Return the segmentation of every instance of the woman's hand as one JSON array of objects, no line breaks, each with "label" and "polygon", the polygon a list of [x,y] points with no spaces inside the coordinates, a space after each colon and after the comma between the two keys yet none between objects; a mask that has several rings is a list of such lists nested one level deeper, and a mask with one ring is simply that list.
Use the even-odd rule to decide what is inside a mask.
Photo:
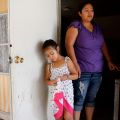
[{"label": "woman's hand", "polygon": [[81,74],[81,70],[79,64],[77,64],[79,63],[75,64],[75,68],[76,68],[78,74],[78,78],[80,78]]},{"label": "woman's hand", "polygon": [[111,62],[108,62],[108,66],[111,71],[115,70],[120,71],[120,67],[117,66]]}]

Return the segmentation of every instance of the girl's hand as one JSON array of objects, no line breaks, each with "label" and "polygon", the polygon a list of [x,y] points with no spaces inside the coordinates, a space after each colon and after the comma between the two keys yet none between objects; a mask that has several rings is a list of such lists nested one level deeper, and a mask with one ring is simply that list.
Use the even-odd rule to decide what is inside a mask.
[{"label": "girl's hand", "polygon": [[50,80],[47,82],[48,86],[56,86],[57,84],[57,80]]},{"label": "girl's hand", "polygon": [[63,81],[68,79],[68,75],[64,74],[66,75],[60,76],[60,80]]},{"label": "girl's hand", "polygon": [[114,70],[120,71],[120,67],[117,66],[111,62],[108,62],[108,66],[111,71]]}]

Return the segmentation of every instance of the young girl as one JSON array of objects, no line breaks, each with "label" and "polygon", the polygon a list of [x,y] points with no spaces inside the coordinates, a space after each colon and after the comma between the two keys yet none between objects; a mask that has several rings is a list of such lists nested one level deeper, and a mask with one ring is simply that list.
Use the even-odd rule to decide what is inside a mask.
[{"label": "young girl", "polygon": [[59,54],[59,48],[55,41],[53,40],[46,40],[43,44],[42,49],[45,56],[48,61],[49,61],[46,66],[45,73],[45,80],[48,86],[48,120],[73,120],[73,89],[72,80],[74,80],[78,78],[78,75],[74,66],[74,65],[69,57],[64,57]]}]

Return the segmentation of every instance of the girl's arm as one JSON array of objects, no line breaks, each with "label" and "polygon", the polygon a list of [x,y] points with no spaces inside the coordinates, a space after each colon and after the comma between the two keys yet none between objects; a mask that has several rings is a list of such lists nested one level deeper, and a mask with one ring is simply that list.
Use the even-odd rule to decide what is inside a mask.
[{"label": "girl's arm", "polygon": [[58,80],[50,80],[50,65],[48,63],[45,68],[45,72],[44,76],[45,82],[47,85],[52,85],[52,86],[56,85],[57,81]]},{"label": "girl's arm", "polygon": [[67,60],[67,64],[70,74],[68,75],[64,75],[59,78],[62,80],[70,80],[68,79],[72,80],[76,80],[78,77],[78,73],[71,59],[68,57]]},{"label": "girl's arm", "polygon": [[75,54],[74,48],[74,44],[76,40],[78,33],[78,29],[73,27],[71,27],[67,30],[65,40],[65,44],[68,56],[70,57],[74,64],[79,76],[80,76],[81,71],[80,70],[80,66],[78,64]]}]

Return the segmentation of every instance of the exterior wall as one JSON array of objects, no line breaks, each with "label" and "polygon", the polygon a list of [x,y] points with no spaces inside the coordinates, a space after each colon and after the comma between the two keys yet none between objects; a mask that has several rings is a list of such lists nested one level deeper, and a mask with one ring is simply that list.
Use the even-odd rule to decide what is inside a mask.
[{"label": "exterior wall", "polygon": [[10,89],[10,83],[9,85],[10,80],[10,76],[6,74],[0,74],[0,111],[5,112],[9,112],[10,110],[10,91],[9,93]]},{"label": "exterior wall", "polygon": [[7,10],[7,4],[8,0],[0,0],[0,13],[7,13],[8,8]]}]

